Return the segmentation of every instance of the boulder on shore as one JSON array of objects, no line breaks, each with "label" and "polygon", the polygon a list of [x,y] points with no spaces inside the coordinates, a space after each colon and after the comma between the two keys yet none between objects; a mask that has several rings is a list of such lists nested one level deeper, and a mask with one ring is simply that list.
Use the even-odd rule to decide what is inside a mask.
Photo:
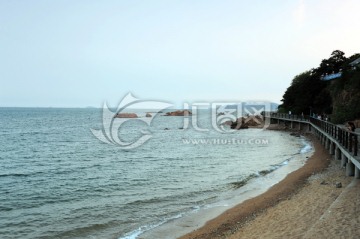
[{"label": "boulder on shore", "polygon": [[146,117],[151,117],[153,116],[149,113],[146,113]]},{"label": "boulder on shore", "polygon": [[168,112],[163,116],[187,116],[192,115],[192,112],[188,110],[176,110],[178,111]]},{"label": "boulder on shore", "polygon": [[138,118],[137,114],[133,113],[118,113],[113,117],[116,118]]},{"label": "boulder on shore", "polygon": [[340,182],[336,182],[335,185],[336,188],[342,188],[342,183]]}]

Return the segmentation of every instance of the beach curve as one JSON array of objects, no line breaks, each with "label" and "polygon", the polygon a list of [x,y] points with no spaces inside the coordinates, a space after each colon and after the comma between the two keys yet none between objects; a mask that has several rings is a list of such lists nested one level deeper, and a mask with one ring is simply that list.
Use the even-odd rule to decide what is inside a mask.
[{"label": "beach curve", "polygon": [[[312,141],[315,150],[313,155],[307,160],[304,166],[297,170],[290,173],[281,181],[262,194],[251,199],[249,199],[228,210],[219,216],[209,221],[202,227],[179,238],[182,239],[190,239],[227,238],[234,234],[237,235],[240,229],[244,227],[248,222],[254,220],[259,215],[268,209],[278,204],[282,201],[290,199],[294,195],[306,184],[309,177],[325,170],[329,165],[331,157],[318,141],[311,135],[306,135],[307,138]],[[237,239],[242,237],[233,237]]]}]

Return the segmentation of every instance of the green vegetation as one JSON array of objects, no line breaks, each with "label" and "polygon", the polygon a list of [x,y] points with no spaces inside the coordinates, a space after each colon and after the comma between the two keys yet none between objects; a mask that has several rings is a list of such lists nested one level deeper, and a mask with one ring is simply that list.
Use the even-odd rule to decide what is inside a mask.
[{"label": "green vegetation", "polygon": [[[279,112],[286,112],[291,111],[295,114],[307,114],[314,113],[331,115],[331,121],[335,123],[342,123],[345,121],[360,118],[360,70],[359,66],[355,68],[348,64],[360,57],[360,54],[355,54],[347,59],[342,51],[337,50],[331,53],[330,58],[322,60],[318,68],[315,68],[295,76],[291,84],[287,89],[283,96],[282,103],[279,107]],[[342,76],[333,80],[325,81],[320,79],[327,74],[337,73],[342,71]]]}]

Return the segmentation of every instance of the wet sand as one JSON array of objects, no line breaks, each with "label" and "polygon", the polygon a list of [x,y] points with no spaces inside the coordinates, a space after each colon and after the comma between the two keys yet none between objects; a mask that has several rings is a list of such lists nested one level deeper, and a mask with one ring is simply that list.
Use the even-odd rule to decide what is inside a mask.
[{"label": "wet sand", "polygon": [[[339,161],[335,161],[313,136],[307,135],[312,140],[315,150],[313,156],[309,158],[304,166],[298,170],[291,173],[283,180],[263,194],[248,200],[227,211],[213,220],[208,221],[206,225],[180,238],[182,239],[225,238],[294,238],[342,238],[344,231],[343,227],[347,227],[347,238],[355,238],[360,232],[359,219],[358,215],[360,204],[359,190],[352,190],[348,188],[360,188],[359,183],[355,181],[349,185],[353,178],[345,176],[344,170],[340,168]],[[328,212],[330,207],[337,208],[337,214]],[[342,182],[342,188],[335,188],[335,182]],[[337,205],[340,198],[342,207]],[[344,209],[345,205],[350,205],[350,208]],[[349,193],[341,194],[344,190]]]}]

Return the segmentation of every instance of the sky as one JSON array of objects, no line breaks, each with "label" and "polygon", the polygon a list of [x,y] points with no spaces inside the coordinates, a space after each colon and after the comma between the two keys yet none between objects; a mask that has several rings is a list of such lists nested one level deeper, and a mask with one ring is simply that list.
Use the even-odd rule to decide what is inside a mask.
[{"label": "sky", "polygon": [[347,57],[360,52],[360,0],[251,0],[141,0],[64,0],[46,1],[0,0],[0,107],[102,107],[104,102],[115,108],[124,96],[130,92],[139,99],[166,101],[180,107],[183,103],[258,100],[268,100],[279,104],[286,89],[296,75],[319,65],[322,59],[329,58],[332,51],[341,49]]}]

